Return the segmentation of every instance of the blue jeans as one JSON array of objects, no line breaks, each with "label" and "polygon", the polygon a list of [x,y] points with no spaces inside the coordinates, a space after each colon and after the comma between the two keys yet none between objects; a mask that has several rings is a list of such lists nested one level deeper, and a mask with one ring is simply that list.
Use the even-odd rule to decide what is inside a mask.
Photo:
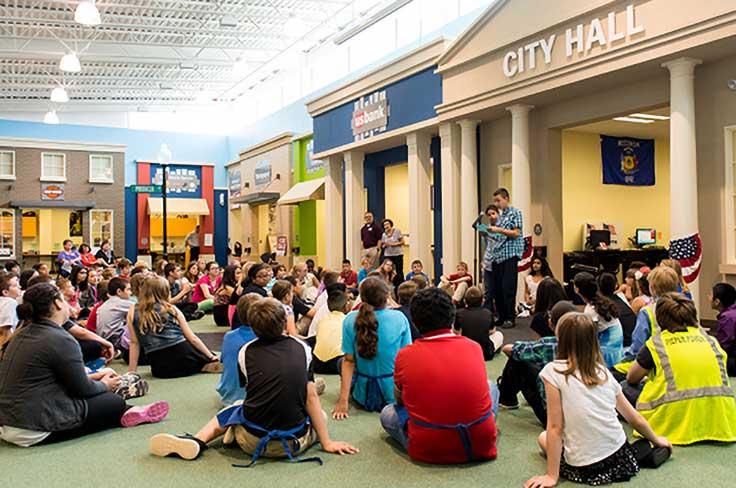
[{"label": "blue jeans", "polygon": [[[381,424],[385,431],[406,450],[408,450],[408,444],[407,425],[409,418],[408,413],[403,405],[395,404],[389,404],[383,408],[380,414],[380,418]],[[494,420],[497,418],[500,394],[498,387],[495,383],[488,381],[489,388],[492,401],[492,412]]]}]

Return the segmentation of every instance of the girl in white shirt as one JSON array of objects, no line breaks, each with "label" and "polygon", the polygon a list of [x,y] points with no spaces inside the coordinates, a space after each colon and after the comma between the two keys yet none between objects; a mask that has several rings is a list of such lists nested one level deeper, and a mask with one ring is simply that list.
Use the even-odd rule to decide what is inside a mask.
[{"label": "girl in white shirt", "polygon": [[[596,326],[586,314],[573,312],[562,316],[556,330],[558,341],[557,359],[545,367],[540,374],[545,384],[548,417],[547,430],[539,435],[539,445],[547,456],[547,474],[529,479],[524,488],[543,488],[556,486],[560,477],[576,482],[595,486],[628,480],[637,474],[640,465],[656,467],[669,457],[671,445],[667,439],[655,434],[647,422],[626,400],[619,385],[605,367],[598,343]],[[654,445],[654,449],[647,441],[640,441],[631,446],[617,416],[617,410],[632,427]]]}]

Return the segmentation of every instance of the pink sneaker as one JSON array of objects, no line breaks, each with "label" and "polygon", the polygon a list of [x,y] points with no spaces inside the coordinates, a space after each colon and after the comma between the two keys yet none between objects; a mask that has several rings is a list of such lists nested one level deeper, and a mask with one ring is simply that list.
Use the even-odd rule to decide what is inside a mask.
[{"label": "pink sneaker", "polygon": [[165,418],[169,411],[169,404],[165,401],[159,401],[148,405],[142,406],[136,406],[129,409],[124,413],[121,419],[121,425],[124,427],[132,427],[146,423],[155,423],[159,422]]}]

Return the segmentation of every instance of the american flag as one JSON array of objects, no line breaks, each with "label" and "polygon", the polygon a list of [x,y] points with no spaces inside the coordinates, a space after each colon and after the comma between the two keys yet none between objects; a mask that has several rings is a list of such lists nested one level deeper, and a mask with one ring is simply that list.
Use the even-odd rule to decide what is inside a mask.
[{"label": "american flag", "polygon": [[671,258],[677,260],[682,265],[683,277],[686,283],[691,283],[697,279],[701,267],[702,249],[702,243],[698,232],[688,236],[670,241],[670,246],[669,253]]},{"label": "american flag", "polygon": [[518,264],[518,272],[522,272],[528,270],[531,265],[531,260],[533,252],[532,240],[532,236],[524,236],[524,251],[522,255],[521,259]]}]

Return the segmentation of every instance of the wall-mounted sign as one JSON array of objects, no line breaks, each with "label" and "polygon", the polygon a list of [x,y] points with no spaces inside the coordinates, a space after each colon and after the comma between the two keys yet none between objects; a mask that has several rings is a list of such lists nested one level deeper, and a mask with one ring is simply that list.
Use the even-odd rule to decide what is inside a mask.
[{"label": "wall-mounted sign", "polygon": [[310,139],[306,147],[306,162],[305,160],[306,172],[308,174],[312,174],[318,171],[323,168],[323,160],[313,160],[314,148],[314,143],[313,139]]},{"label": "wall-mounted sign", "polygon": [[65,194],[65,184],[61,183],[41,183],[41,200],[48,201],[63,201]]},{"label": "wall-mounted sign", "polygon": [[281,235],[276,237],[276,247],[275,252],[277,256],[285,256],[287,251],[288,244],[288,240],[286,236]]},{"label": "wall-mounted sign", "polygon": [[262,160],[255,165],[254,172],[254,180],[255,186],[261,186],[267,184],[271,181],[271,165],[269,160]]},{"label": "wall-mounted sign", "polygon": [[228,187],[230,194],[230,198],[235,198],[241,196],[241,174],[240,165],[235,168],[228,169]]},{"label": "wall-mounted sign", "polygon": [[[200,193],[201,177],[201,169],[197,167],[169,165],[169,171],[167,177],[167,194],[197,195]],[[162,185],[163,181],[162,174],[162,166],[156,166],[150,182],[155,185]]]},{"label": "wall-mounted sign", "polygon": [[386,90],[382,90],[363,97],[354,102],[354,109],[352,115],[352,127],[353,135],[356,141],[363,140],[385,131],[387,127],[390,113],[390,109],[386,95]]},{"label": "wall-mounted sign", "polygon": [[[625,22],[621,22],[614,11],[601,18],[595,18],[588,24],[579,24],[573,28],[567,28],[564,36],[564,48],[568,62],[575,54],[586,55],[595,47],[608,47],[631,38],[636,35],[644,32],[645,28],[643,24],[636,25],[635,10],[634,5],[628,5],[625,11]],[[553,52],[558,46],[562,46],[563,42],[558,42],[558,36],[554,33],[547,37],[539,39],[507,52],[503,60],[503,73],[508,79],[526,71],[532,71],[536,69],[539,55],[546,66],[551,64],[554,57]]]}]

